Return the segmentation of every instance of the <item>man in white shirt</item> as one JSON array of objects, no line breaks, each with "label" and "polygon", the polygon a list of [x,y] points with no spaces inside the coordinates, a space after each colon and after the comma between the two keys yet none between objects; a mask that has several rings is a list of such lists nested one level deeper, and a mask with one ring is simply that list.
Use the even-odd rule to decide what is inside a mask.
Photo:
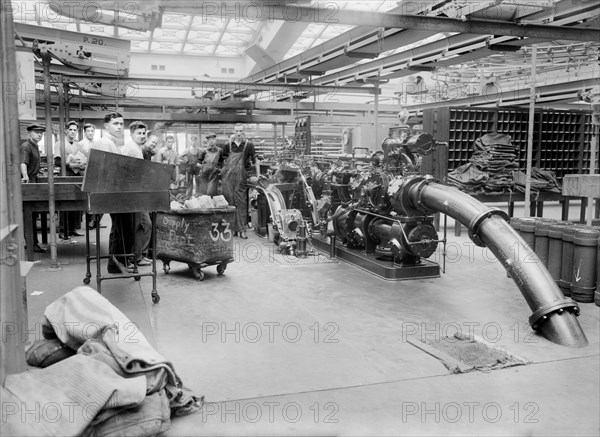
[{"label": "man in white shirt", "polygon": [[86,155],[89,156],[89,150],[93,147],[95,140],[95,129],[96,129],[94,124],[88,122],[83,125],[83,129],[84,137],[80,142],[81,147]]},{"label": "man in white shirt", "polygon": [[[127,258],[122,256],[117,257],[115,254],[123,254],[130,253],[134,250],[133,225],[133,213],[110,213],[112,224],[109,239],[109,256],[107,268],[108,273],[114,273],[118,274],[122,272],[117,263],[127,267]],[[104,119],[105,131],[103,136],[91,148],[116,154],[122,154],[122,150],[124,145],[124,120],[122,115],[118,112],[110,112],[105,115]]]},{"label": "man in white shirt", "polygon": [[[147,266],[151,265],[151,261],[145,256],[150,245],[152,228],[150,217],[148,212],[143,212],[139,213],[135,213],[135,221],[136,225],[135,234],[135,251],[137,264],[140,266]],[[144,159],[143,152],[143,146],[146,141],[147,126],[142,121],[134,121],[129,126],[131,136],[131,140],[126,142],[122,149],[122,154],[136,158]]]},{"label": "man in white shirt", "polygon": [[124,145],[124,135],[123,131],[124,127],[124,120],[122,115],[118,112],[110,112],[104,116],[104,123],[106,131],[102,137],[91,147],[95,149],[117,154],[121,154],[120,148]]},{"label": "man in white shirt", "polygon": [[[95,134],[96,128],[94,124],[88,122],[83,125],[83,131],[84,137],[79,143],[83,152],[85,156],[89,157],[89,153],[92,148],[94,148],[95,142]],[[94,218],[89,224],[89,229],[95,229],[96,226],[103,227],[107,226],[100,225],[100,221],[99,219],[97,224]],[[100,214],[100,218],[103,216]]]},{"label": "man in white shirt", "polygon": [[[87,157],[82,147],[77,139],[79,127],[77,121],[71,121],[66,124],[65,132],[66,136],[64,146],[66,176],[77,176],[83,173],[87,161]],[[72,236],[83,236],[82,233],[77,232],[81,225],[82,211],[69,211],[60,213],[60,232],[59,237],[64,240],[68,240]],[[55,156],[55,164],[60,165],[62,147]]]},{"label": "man in white shirt", "polygon": [[136,158],[143,159],[143,154],[142,152],[143,146],[146,141],[146,136],[147,126],[143,122],[139,121],[135,121],[130,123],[129,127],[131,138],[130,140],[126,141],[122,149],[121,150],[121,154],[132,157]]}]

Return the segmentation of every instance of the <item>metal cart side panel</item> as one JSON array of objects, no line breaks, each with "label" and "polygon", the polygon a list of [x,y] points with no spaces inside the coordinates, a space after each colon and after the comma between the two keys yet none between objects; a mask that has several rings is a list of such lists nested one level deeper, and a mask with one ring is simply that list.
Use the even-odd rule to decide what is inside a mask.
[{"label": "metal cart side panel", "polygon": [[191,265],[208,265],[230,262],[233,258],[233,234],[231,226],[234,218],[235,207],[227,207],[225,208],[189,210],[180,210],[158,213],[157,218],[157,258],[167,262],[172,260],[187,263]]}]

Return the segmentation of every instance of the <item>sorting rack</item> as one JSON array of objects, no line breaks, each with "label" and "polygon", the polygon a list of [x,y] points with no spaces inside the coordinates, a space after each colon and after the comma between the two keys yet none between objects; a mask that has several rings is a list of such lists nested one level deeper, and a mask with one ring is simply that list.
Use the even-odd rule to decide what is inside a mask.
[{"label": "sorting rack", "polygon": [[131,273],[122,268],[122,274],[118,275],[102,276],[101,260],[116,256],[131,256],[135,254],[115,254],[101,255],[100,244],[100,228],[96,226],[96,251],[92,256],[88,225],[86,228],[86,274],[83,282],[89,285],[91,277],[91,261],[95,259],[97,290],[101,293],[101,281],[109,279],[133,278],[138,281],[143,276],[152,276],[152,301],[158,303],[160,298],[156,288],[156,212],[169,210],[170,197],[168,189],[173,166],[92,149],[90,154],[81,191],[87,193],[87,208],[86,223],[91,215],[95,215],[97,224],[102,213],[130,213],[149,212],[151,217],[152,237],[151,243],[152,255],[152,273],[139,273],[136,262]]},{"label": "sorting rack", "polygon": [[[452,170],[468,162],[473,152],[473,142],[484,134],[494,131],[510,135],[513,143],[519,147],[519,168],[525,169],[529,126],[529,110],[520,108],[480,108],[447,107],[425,109],[423,115],[423,129],[432,134],[436,140],[448,143],[448,170]],[[533,155],[532,165],[541,169],[554,171],[560,180],[565,174],[582,173],[589,169],[590,163],[589,151],[591,138],[591,111],[564,111],[540,109],[535,111],[534,122]]]}]

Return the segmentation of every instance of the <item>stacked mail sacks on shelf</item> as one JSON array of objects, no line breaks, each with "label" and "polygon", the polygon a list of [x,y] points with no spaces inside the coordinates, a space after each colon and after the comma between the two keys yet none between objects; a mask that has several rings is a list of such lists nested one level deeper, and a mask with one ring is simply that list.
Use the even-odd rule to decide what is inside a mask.
[{"label": "stacked mail sacks on shelf", "polygon": [[473,145],[474,150],[469,163],[459,167],[451,172],[448,177],[449,184],[456,186],[462,191],[470,193],[499,193],[511,191],[513,187],[513,172],[518,169],[517,155],[519,147],[512,145],[510,135],[495,133],[488,133],[476,140]]},{"label": "stacked mail sacks on shelf", "polygon": [[[561,185],[556,177],[555,172],[548,170],[542,170],[536,167],[532,167],[531,182],[531,192],[536,193],[542,191],[561,192]],[[513,173],[515,190],[522,192],[525,192],[526,182],[526,172],[518,170]]]}]

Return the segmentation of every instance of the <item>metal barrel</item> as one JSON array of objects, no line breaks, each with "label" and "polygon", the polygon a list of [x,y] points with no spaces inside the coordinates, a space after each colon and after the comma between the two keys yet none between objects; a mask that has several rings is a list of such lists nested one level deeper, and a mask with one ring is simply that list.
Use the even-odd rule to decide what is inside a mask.
[{"label": "metal barrel", "polygon": [[561,272],[562,254],[563,242],[562,238],[563,232],[567,225],[557,223],[552,225],[551,225],[548,231],[548,249],[547,268],[552,277],[559,286],[559,283]]},{"label": "metal barrel", "polygon": [[562,248],[561,267],[561,272],[560,279],[558,283],[560,288],[565,296],[571,296],[571,292],[570,288],[572,279],[573,253],[573,237],[578,227],[572,226],[564,229],[562,238],[563,242]]},{"label": "metal barrel", "polygon": [[510,225],[517,231],[521,230],[520,229],[521,218],[517,217],[511,217],[510,220]]},{"label": "metal barrel", "polygon": [[538,221],[535,225],[534,238],[534,248],[535,252],[542,263],[546,268],[548,264],[548,254],[549,242],[548,233],[551,225],[557,222],[553,220],[542,219]]},{"label": "metal barrel", "polygon": [[535,249],[535,233],[536,223],[540,220],[533,218],[522,218],[520,221],[520,225],[519,234],[524,241],[528,244],[531,249]]},{"label": "metal barrel", "polygon": [[[600,266],[597,265],[597,288],[595,292],[595,304],[599,306],[600,306]],[[598,240],[597,255],[597,263],[600,264],[600,236]]]},{"label": "metal barrel", "polygon": [[573,238],[573,257],[571,289],[572,298],[579,302],[594,302],[594,291],[596,290],[597,268],[597,254],[598,241],[600,234],[598,230],[590,228],[578,228]]}]

